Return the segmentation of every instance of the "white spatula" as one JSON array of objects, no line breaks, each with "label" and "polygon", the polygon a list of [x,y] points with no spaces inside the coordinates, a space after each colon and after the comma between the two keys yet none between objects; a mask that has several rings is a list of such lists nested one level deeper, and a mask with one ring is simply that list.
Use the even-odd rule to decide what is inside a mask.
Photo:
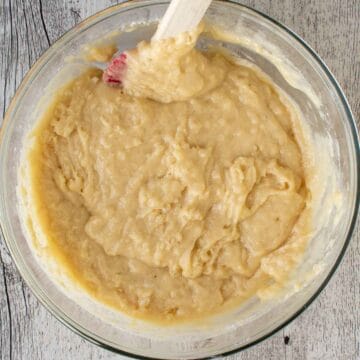
[{"label": "white spatula", "polygon": [[[166,12],[159,24],[157,30],[153,36],[152,40],[159,40],[176,36],[183,32],[190,31],[194,29],[199,24],[211,2],[211,0],[172,0],[166,11]],[[114,85],[122,85],[122,79],[127,67],[127,56],[126,51],[115,55],[111,62],[107,66],[104,72],[103,77],[104,82]]]},{"label": "white spatula", "polygon": [[174,37],[183,32],[189,31],[193,29],[199,24],[211,2],[211,0],[172,0],[164,16],[160,22],[156,32],[153,37],[154,40],[158,40],[171,37]]}]

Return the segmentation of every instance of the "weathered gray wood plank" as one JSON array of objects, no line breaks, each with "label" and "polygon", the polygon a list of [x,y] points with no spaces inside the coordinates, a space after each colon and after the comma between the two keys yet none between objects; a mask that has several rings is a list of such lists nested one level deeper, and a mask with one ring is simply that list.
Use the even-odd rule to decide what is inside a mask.
[{"label": "weathered gray wood plank", "polygon": [[[344,260],[328,286],[306,312],[284,329],[262,343],[230,358],[246,360],[267,359],[315,360],[326,359],[360,359],[360,283],[360,234],[358,226]],[[2,241],[0,241],[0,360],[45,359],[57,360],[68,359],[114,359],[119,357],[84,341],[53,318],[37,301],[19,276]],[[336,77],[346,93],[356,119],[360,119],[360,0],[336,0],[332,1],[310,0],[244,0],[240,2],[262,11],[287,25],[301,36],[319,53]],[[1,51],[0,70],[0,109],[3,114],[21,80],[31,65],[51,43],[81,20],[106,7],[123,1],[108,0],[3,0],[0,4],[0,47]],[[284,342],[284,336],[289,336],[288,346]]]}]

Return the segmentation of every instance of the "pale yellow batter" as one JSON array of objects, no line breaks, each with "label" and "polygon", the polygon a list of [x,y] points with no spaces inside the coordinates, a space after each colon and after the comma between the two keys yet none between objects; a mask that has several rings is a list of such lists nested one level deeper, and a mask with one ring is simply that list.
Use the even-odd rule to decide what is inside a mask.
[{"label": "pale yellow batter", "polygon": [[101,72],[94,70],[83,74],[59,92],[50,108],[33,133],[34,143],[28,155],[28,165],[30,172],[32,219],[47,237],[49,251],[71,273],[74,279],[101,301],[131,314],[159,320],[192,318],[211,314],[260,292],[266,292],[269,286],[281,286],[300,259],[306,244],[306,221],[303,216],[309,200],[303,154],[298,137],[299,123],[292,108],[280,97],[276,89],[258,71],[231,61],[218,53],[201,53],[193,49],[199,30],[173,39],[151,44],[143,43],[129,55],[123,90],[105,85],[101,80]]}]

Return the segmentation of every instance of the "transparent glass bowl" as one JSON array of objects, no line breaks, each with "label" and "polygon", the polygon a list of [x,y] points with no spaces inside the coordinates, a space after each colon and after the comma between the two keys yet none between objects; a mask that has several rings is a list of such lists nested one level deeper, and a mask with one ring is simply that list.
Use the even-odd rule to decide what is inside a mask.
[{"label": "transparent glass bowl", "polygon": [[[132,320],[123,315],[105,307],[89,298],[64,289],[49,277],[40,260],[32,251],[26,236],[19,213],[17,193],[18,172],[25,136],[33,126],[57,87],[82,70],[82,65],[69,65],[67,59],[78,54],[83,46],[111,34],[120,38],[122,48],[132,48],[140,39],[150,39],[155,25],[145,25],[159,20],[166,9],[167,1],[132,1],[105,10],[87,19],[58,40],[35,64],[24,79],[7,111],[1,132],[0,155],[1,182],[0,187],[0,210],[2,230],[10,252],[23,278],[44,306],[61,321],[87,339],[106,348],[131,356],[171,359],[178,358],[189,359],[209,357],[238,351],[258,342],[272,334],[292,320],[312,302],[324,287],[339,264],[349,241],[355,224],[359,201],[359,142],[353,118],[345,97],[336,81],[319,57],[293,32],[266,16],[236,3],[214,1],[207,14],[208,20],[239,36],[238,44],[220,43],[232,52],[254,63],[270,76],[277,85],[292,98],[302,113],[314,142],[317,164],[321,167],[328,162],[331,166],[325,169],[323,192],[314,210],[315,230],[303,262],[297,271],[298,291],[290,291],[287,295],[275,300],[262,302],[254,299],[229,313],[217,316],[202,323],[163,327]],[[114,31],[141,24],[136,30],[114,35]],[[66,74],[61,70],[65,67],[69,68]],[[206,46],[205,39],[200,46]]]}]

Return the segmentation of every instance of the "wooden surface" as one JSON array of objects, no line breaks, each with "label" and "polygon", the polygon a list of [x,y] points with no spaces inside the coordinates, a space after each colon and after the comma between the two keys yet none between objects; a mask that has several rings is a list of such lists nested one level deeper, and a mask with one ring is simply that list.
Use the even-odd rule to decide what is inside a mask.
[{"label": "wooden surface", "polygon": [[[229,358],[234,359],[262,360],[345,359],[360,359],[360,267],[359,226],[357,226],[352,241],[338,270],[324,291],[304,313],[284,329],[260,344]],[[0,243],[0,360],[14,359],[18,360],[113,359],[121,357],[90,344],[61,324],[41,306],[21,279],[2,241]],[[360,118],[360,0],[244,0],[241,2],[264,12],[287,25],[305,39],[321,56],[339,81],[347,96],[356,119]],[[0,108],[3,113],[22,78],[34,61],[63,33],[82,20],[100,10],[121,1],[109,0],[0,0],[0,46],[1,50],[0,71]]]}]

